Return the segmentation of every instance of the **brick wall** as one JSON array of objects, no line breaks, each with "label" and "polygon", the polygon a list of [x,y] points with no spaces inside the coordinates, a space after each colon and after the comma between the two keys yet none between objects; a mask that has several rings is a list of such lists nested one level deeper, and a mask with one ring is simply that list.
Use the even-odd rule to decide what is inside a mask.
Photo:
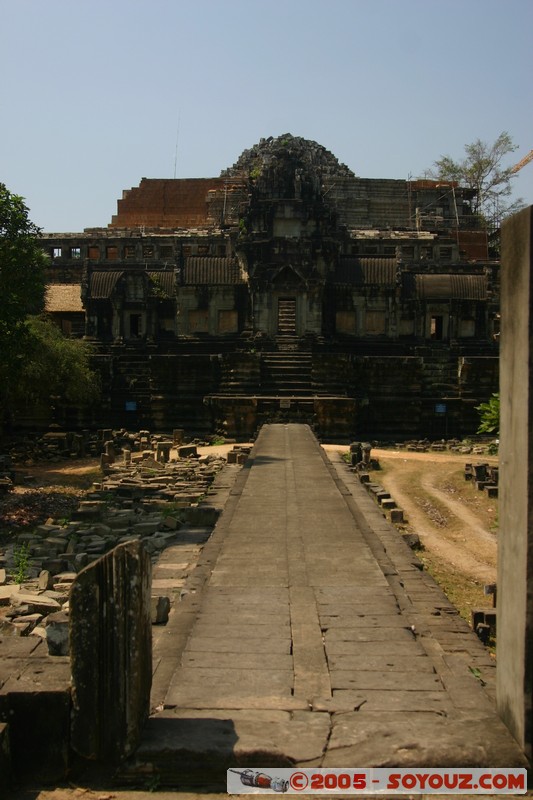
[{"label": "brick wall", "polygon": [[110,227],[123,228],[144,226],[150,228],[156,227],[167,228],[184,228],[208,224],[208,214],[207,195],[210,190],[224,187],[224,180],[220,178],[184,179],[151,179],[143,178],[138,186],[124,191],[122,199],[118,200],[118,213],[112,217]]}]

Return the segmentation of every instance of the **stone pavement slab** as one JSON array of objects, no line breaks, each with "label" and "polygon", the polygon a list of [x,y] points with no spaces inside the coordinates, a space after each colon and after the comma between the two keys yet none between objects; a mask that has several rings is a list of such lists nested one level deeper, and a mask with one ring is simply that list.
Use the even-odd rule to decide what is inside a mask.
[{"label": "stone pavement slab", "polygon": [[[307,425],[263,425],[250,457],[230,490],[224,511],[172,610],[160,659],[168,684],[158,681],[158,712],[153,715],[135,757],[121,768],[120,779],[132,783],[149,768],[159,775],[160,786],[183,785],[183,768],[191,786],[213,782],[223,788],[227,766],[265,767],[288,764],[327,766],[525,766],[527,760],[495,712],[493,701],[494,667],[483,646],[467,626],[340,457],[327,459]],[[176,664],[173,673],[165,665],[167,660]]]}]

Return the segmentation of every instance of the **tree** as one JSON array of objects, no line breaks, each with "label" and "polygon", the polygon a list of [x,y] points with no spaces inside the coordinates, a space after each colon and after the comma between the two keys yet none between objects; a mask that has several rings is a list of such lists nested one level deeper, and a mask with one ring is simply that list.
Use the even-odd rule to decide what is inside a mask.
[{"label": "tree", "polygon": [[5,409],[11,385],[16,385],[20,369],[24,361],[28,335],[25,320],[29,314],[38,314],[43,310],[45,297],[45,273],[46,257],[36,241],[41,230],[29,220],[27,208],[22,197],[13,194],[0,182],[0,412]]},{"label": "tree", "polygon": [[28,219],[28,210],[22,197],[10,193],[4,184],[0,182],[0,334],[11,331],[23,322],[27,315],[40,313],[44,307],[45,287],[45,267],[47,259],[37,241],[41,230]]},{"label": "tree", "polygon": [[50,320],[41,315],[44,309],[46,281],[45,270],[47,259],[37,240],[41,230],[29,220],[27,208],[22,197],[10,193],[5,185],[0,182],[0,426],[7,417],[13,417],[14,409],[22,407],[28,408],[45,403],[49,408],[51,395],[60,397],[63,404],[85,405],[93,400],[98,391],[98,381],[89,367],[90,348],[84,341],[67,339]]},{"label": "tree", "polygon": [[25,323],[27,332],[25,361],[20,371],[17,392],[20,396],[20,402],[25,402],[29,407],[41,404],[49,404],[51,395],[57,397],[61,405],[87,406],[96,400],[99,394],[99,380],[90,367],[90,360],[93,350],[88,342],[78,339],[72,339],[65,337],[57,326],[46,316],[29,316]]},{"label": "tree", "polygon": [[428,171],[427,175],[438,180],[456,181],[462,186],[473,189],[472,212],[484,219],[489,228],[494,229],[498,227],[502,219],[522,207],[523,203],[521,199],[510,201],[512,190],[511,182],[515,176],[512,172],[513,164],[504,167],[505,157],[515,151],[517,147],[507,132],[502,132],[492,145],[478,139],[464,147],[466,156],[463,160],[457,161],[446,155],[434,162],[434,168]]},{"label": "tree", "polygon": [[499,393],[493,393],[488,402],[482,403],[475,408],[480,412],[480,423],[477,433],[488,433],[498,435],[499,433],[500,415],[500,398]]}]

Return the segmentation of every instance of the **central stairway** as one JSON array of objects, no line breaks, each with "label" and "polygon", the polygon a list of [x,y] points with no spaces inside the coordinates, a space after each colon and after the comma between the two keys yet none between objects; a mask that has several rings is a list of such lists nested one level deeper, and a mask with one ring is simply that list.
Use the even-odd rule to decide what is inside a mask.
[{"label": "central stairway", "polygon": [[261,359],[261,394],[276,395],[312,395],[312,353],[283,351],[281,352],[264,352]]},{"label": "central stairway", "polygon": [[296,303],[295,299],[280,299],[278,302],[278,334],[281,336],[294,336],[296,332]]}]

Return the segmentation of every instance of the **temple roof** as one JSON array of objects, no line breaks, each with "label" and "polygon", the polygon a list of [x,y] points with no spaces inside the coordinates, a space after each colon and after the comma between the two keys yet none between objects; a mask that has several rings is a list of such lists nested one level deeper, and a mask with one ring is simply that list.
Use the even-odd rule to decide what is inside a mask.
[{"label": "temple roof", "polygon": [[390,286],[395,284],[397,267],[395,258],[369,258],[343,257],[336,266],[334,279],[335,283],[351,285],[371,285]]},{"label": "temple roof", "polygon": [[237,177],[245,174],[250,175],[260,171],[276,160],[290,161],[305,170],[309,170],[323,177],[354,177],[354,173],[345,165],[340,163],[336,157],[324,147],[316,142],[287,133],[280,136],[263,139],[251,148],[244,150],[234,165],[221,173],[221,177]]},{"label": "temple roof", "polygon": [[48,313],[71,312],[82,312],[83,310],[79,283],[75,284],[60,284],[54,283],[47,286],[46,292],[45,309]]},{"label": "temple roof", "polygon": [[213,285],[223,285],[245,283],[237,260],[233,258],[215,257],[188,257],[185,262],[184,277],[184,283],[188,285],[194,284]]}]

